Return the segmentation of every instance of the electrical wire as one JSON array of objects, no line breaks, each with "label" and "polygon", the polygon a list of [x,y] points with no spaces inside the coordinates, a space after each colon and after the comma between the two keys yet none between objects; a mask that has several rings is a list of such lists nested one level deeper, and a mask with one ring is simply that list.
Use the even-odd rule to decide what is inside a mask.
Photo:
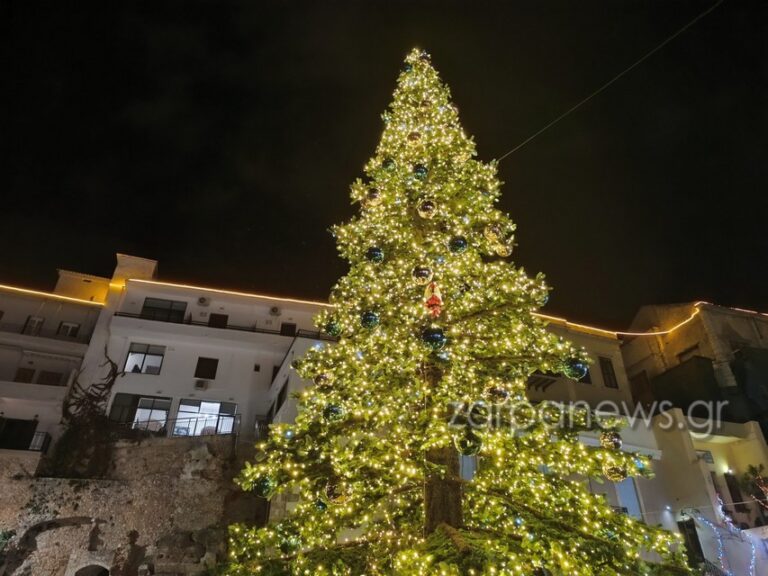
[{"label": "electrical wire", "polygon": [[497,159],[499,163],[508,156],[515,152],[566,117],[606,89],[626,74],[635,68],[651,56],[657,52],[704,17],[721,5],[726,0],[717,0],[717,2],[710,7],[699,14],[678,30],[640,58],[628,67],[616,75],[603,85],[529,137]]}]

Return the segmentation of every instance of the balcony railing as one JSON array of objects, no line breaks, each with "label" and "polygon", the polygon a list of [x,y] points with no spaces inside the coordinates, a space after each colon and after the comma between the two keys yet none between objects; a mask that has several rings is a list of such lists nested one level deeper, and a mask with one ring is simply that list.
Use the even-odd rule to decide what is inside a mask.
[{"label": "balcony railing", "polygon": [[168,419],[154,419],[121,423],[114,423],[122,430],[125,437],[142,437],[146,436],[165,437],[185,437],[231,435],[237,435],[240,429],[241,415],[237,414],[232,415],[224,414],[201,414],[196,416]]},{"label": "balcony railing", "polygon": [[320,331],[315,331],[299,329],[294,332],[287,333],[277,329],[272,329],[260,328],[254,325],[250,326],[231,324],[227,323],[226,326],[217,326],[211,325],[207,322],[194,321],[188,314],[181,322],[166,318],[159,318],[146,314],[139,314],[123,312],[116,312],[114,316],[170,323],[220,329],[234,330],[246,332],[268,334],[273,335],[335,341],[336,338],[328,336]]},{"label": "balcony railing", "polygon": [[79,333],[75,336],[58,333],[58,329],[44,327],[33,329],[24,325],[8,323],[0,323],[0,331],[5,332],[30,336],[48,338],[69,342],[84,343],[86,344],[90,341],[91,333],[86,331]]}]

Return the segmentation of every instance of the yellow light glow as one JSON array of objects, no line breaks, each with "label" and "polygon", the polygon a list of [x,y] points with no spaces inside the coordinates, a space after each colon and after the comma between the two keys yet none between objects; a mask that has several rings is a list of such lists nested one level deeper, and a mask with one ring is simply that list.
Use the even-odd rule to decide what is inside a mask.
[{"label": "yellow light glow", "polygon": [[139,279],[129,279],[128,282],[132,282],[177,288],[190,289],[229,295],[240,296],[252,298],[256,298],[280,302],[288,302],[300,304],[307,304],[328,307],[333,307],[332,305],[324,302],[272,296],[262,294],[250,293],[213,288],[190,285],[156,281]]},{"label": "yellow light glow", "polygon": [[47,299],[52,299],[72,302],[74,303],[98,306],[103,306],[103,303],[75,298],[41,291],[23,288],[0,284],[0,289],[21,294],[43,297]]}]

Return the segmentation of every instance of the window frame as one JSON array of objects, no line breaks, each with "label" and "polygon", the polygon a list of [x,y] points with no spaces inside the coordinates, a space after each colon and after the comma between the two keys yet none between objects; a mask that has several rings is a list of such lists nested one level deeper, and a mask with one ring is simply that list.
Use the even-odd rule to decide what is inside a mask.
[{"label": "window frame", "polygon": [[[42,328],[45,322],[45,318],[41,316],[32,315],[28,315],[28,316],[22,329],[22,334],[34,336],[38,336],[42,330]],[[30,325],[34,320],[35,324],[30,330]]]},{"label": "window frame", "polygon": [[57,330],[56,334],[59,336],[64,336],[70,338],[77,338],[82,324],[78,323],[69,321],[61,321]]},{"label": "window frame", "polygon": [[204,357],[198,357],[198,358],[194,374],[195,379],[196,378],[207,380],[215,380],[218,372],[219,360],[218,358]]},{"label": "window frame", "polygon": [[[184,301],[179,301],[161,298],[149,297],[145,297],[141,310],[140,317],[148,319],[176,323],[184,323],[188,306],[188,302]],[[164,304],[168,304],[167,308]]]},{"label": "window frame", "polygon": [[[131,342],[127,353],[123,371],[127,374],[137,374],[160,375],[164,361],[164,357],[166,352],[166,347],[161,345],[148,344],[137,342]],[[155,368],[154,364],[147,364],[147,357],[160,358],[160,362],[156,367],[157,371],[148,371],[147,368],[150,367]],[[141,362],[133,365],[129,370],[129,363],[133,356],[141,356]],[[143,346],[144,350],[137,350]],[[139,370],[134,369],[138,366]]]},{"label": "window frame", "polygon": [[610,357],[602,356],[598,356],[598,362],[600,366],[603,383],[605,387],[618,390],[619,388],[618,380],[613,362]]}]

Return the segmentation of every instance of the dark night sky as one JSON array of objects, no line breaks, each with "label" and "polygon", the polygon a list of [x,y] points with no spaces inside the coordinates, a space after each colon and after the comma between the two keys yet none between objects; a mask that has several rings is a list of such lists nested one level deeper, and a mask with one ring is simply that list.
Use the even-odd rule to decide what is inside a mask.
[{"label": "dark night sky", "polygon": [[[158,259],[162,279],[323,299],[345,267],[326,228],[353,215],[347,190],[373,152],[382,127],[379,116],[389,101],[403,57],[414,44],[427,49],[451,89],[467,132],[475,137],[481,159],[489,160],[507,151],[612,77],[714,2],[658,0],[605,1],[413,2],[182,2],[120,7],[111,2],[54,9],[30,1],[0,4],[4,106],[0,114],[3,176],[1,185],[0,282],[51,289],[57,267],[109,276],[117,251]],[[622,329],[641,304],[701,299],[768,311],[768,3],[728,1],[571,116],[502,162],[499,175],[505,182],[502,205],[518,224],[516,261],[531,271],[545,271],[554,290],[548,312]]]}]

